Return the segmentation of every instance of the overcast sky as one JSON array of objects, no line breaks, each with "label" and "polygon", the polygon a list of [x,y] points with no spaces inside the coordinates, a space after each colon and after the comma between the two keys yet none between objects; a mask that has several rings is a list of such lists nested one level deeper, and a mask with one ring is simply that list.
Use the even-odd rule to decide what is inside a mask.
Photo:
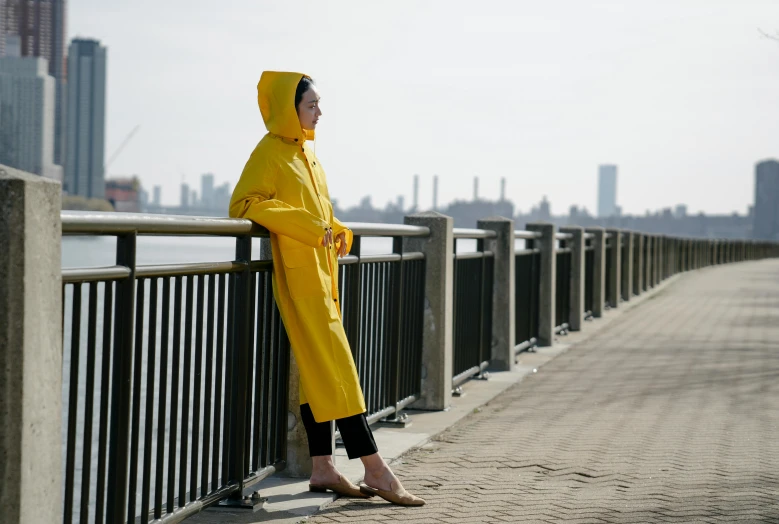
[{"label": "overcast sky", "polygon": [[147,189],[159,183],[165,203],[178,203],[181,179],[199,187],[200,174],[213,171],[218,181],[234,185],[250,152],[265,131],[256,102],[256,84],[263,70],[292,70],[312,74],[321,89],[323,114],[317,132],[316,151],[327,172],[331,195],[343,206],[354,205],[367,193],[379,207],[403,193],[410,204],[413,174],[421,175],[420,205],[430,206],[433,174],[440,175],[440,202],[471,198],[474,175],[481,176],[481,197],[498,198],[500,177],[508,178],[508,197],[525,211],[547,194],[555,213],[565,212],[572,203],[596,210],[597,165],[605,162],[619,165],[618,202],[630,214],[686,202],[692,212],[744,212],[754,199],[754,162],[779,155],[779,43],[762,37],[759,31],[779,32],[779,0],[536,1],[385,1],[135,0],[131,1],[69,0],[69,35],[96,38],[108,47],[107,159],[137,124],[139,131],[108,170],[110,176],[137,174]]}]

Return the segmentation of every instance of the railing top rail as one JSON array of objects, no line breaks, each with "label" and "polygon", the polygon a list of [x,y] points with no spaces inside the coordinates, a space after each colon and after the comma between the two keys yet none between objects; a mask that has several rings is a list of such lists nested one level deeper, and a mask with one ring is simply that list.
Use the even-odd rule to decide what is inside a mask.
[{"label": "railing top rail", "polygon": [[479,229],[461,228],[453,228],[453,237],[456,239],[476,239],[495,238],[497,235],[496,231]]},{"label": "railing top rail", "polygon": [[557,234],[556,232],[556,239],[559,240],[569,240],[573,239],[573,235],[570,233],[562,233],[558,232]]},{"label": "railing top rail", "polygon": [[515,230],[514,233],[515,239],[520,239],[531,240],[541,238],[542,234],[539,232],[520,230]]},{"label": "railing top rail", "polygon": [[590,239],[594,239],[595,235],[592,233],[584,233],[584,239],[588,240]]},{"label": "railing top rail", "polygon": [[347,223],[346,225],[352,230],[353,234],[360,236],[383,237],[417,237],[430,235],[430,228],[423,226],[417,226],[398,224],[370,223],[360,223]]},{"label": "railing top rail", "polygon": [[267,230],[254,224],[250,220],[230,218],[134,213],[75,211],[61,211],[62,229],[63,234],[93,234],[116,235],[135,232],[140,234],[163,235],[200,235],[233,236],[251,234],[257,236],[268,236]]},{"label": "railing top rail", "polygon": [[[74,211],[65,210],[61,212],[62,232],[69,235],[78,234],[119,235],[132,232],[153,235],[198,235],[233,236],[250,234],[254,236],[268,236],[268,230],[245,219],[214,217],[154,214],[140,213],[106,212]],[[427,236],[431,233],[427,227],[396,224],[364,223],[347,223],[355,235],[384,237],[407,236]]]}]

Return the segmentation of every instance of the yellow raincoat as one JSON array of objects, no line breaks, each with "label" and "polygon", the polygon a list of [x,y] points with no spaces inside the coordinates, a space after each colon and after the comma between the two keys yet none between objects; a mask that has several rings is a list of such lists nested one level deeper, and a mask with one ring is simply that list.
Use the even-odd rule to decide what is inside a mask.
[{"label": "yellow raincoat", "polygon": [[352,232],[334,217],[324,171],[306,141],[314,139],[314,132],[301,129],[294,102],[296,88],[303,75],[299,73],[263,72],[258,85],[258,100],[262,116],[268,131],[251,154],[232,196],[229,216],[246,218],[265,227],[270,231],[274,268],[273,290],[300,372],[300,404],[309,403],[315,419],[319,422],[342,418],[366,412],[365,404],[357,373],[341,320],[338,299],[338,271],[337,246],[326,248],[322,246],[325,230],[332,227],[334,236],[345,231],[348,248],[352,242]]}]

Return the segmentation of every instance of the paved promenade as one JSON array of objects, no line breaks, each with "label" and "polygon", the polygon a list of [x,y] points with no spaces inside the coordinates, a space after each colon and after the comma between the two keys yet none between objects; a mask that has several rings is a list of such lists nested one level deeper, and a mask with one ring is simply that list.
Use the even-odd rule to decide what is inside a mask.
[{"label": "paved promenade", "polygon": [[779,261],[766,261],[718,267],[682,275],[656,295],[615,320],[438,437],[424,447],[410,452],[395,468],[409,489],[427,499],[429,505],[418,509],[395,508],[380,501],[340,499],[306,522],[321,524],[333,522],[385,523],[393,521],[424,523],[552,522],[589,523],[690,522],[779,522]]}]

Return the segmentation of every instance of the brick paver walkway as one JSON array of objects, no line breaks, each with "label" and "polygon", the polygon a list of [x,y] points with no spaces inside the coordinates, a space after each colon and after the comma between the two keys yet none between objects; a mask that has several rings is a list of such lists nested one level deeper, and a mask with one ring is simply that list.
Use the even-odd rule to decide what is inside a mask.
[{"label": "brick paver walkway", "polygon": [[411,451],[395,469],[409,489],[427,499],[429,505],[418,509],[394,508],[381,501],[339,500],[308,521],[317,524],[332,522],[384,523],[394,521],[423,523],[518,522],[621,523],[656,522],[779,522],[779,262],[767,261],[714,268],[685,275],[664,290],[558,358],[451,429],[424,448]]}]

